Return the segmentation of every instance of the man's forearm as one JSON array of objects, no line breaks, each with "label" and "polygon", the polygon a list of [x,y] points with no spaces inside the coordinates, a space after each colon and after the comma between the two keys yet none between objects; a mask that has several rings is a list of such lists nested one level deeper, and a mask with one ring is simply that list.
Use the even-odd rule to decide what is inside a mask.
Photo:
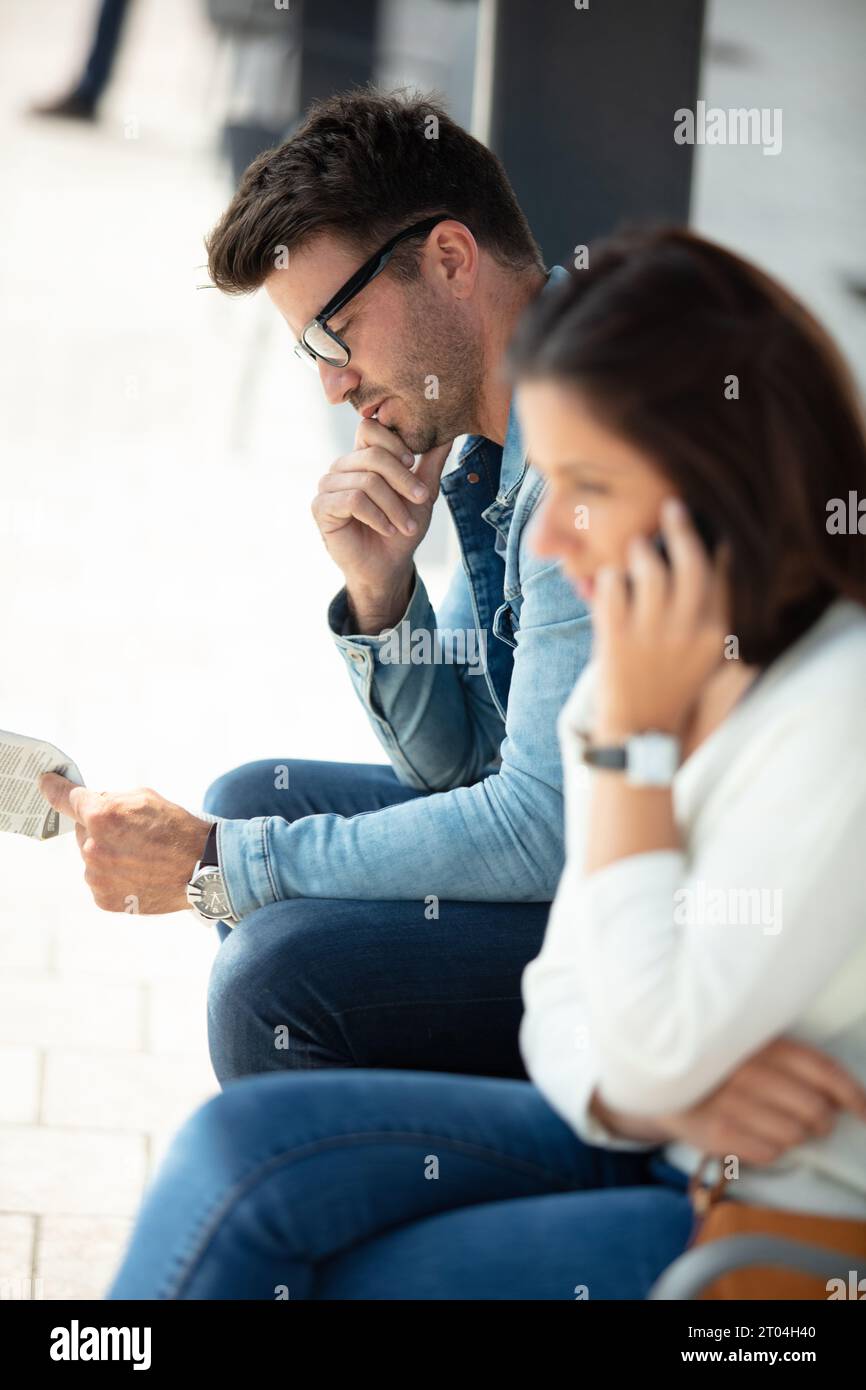
[{"label": "man's forearm", "polygon": [[[364,706],[376,734],[401,780],[422,790],[447,790],[476,781],[495,758],[504,734],[504,723],[490,700],[481,662],[470,679],[463,679],[460,665],[434,659],[438,624],[421,578],[412,570],[408,597],[401,595],[398,615],[387,614],[388,622],[376,621],[373,633],[359,633],[345,588],[331,603],[328,623],[346,660],[354,687]],[[461,629],[468,619],[446,611],[447,627]],[[426,660],[413,659],[412,637],[420,635],[425,649],[418,654]],[[372,616],[385,618],[383,606]]]},{"label": "man's forearm", "polygon": [[471,787],[426,796],[351,817],[328,813],[307,816],[290,824],[276,816],[221,821],[218,834],[219,859],[234,915],[239,918],[276,901],[298,897],[413,901],[429,897],[467,901],[550,901],[563,864],[560,791],[516,770],[507,777],[492,775]]}]

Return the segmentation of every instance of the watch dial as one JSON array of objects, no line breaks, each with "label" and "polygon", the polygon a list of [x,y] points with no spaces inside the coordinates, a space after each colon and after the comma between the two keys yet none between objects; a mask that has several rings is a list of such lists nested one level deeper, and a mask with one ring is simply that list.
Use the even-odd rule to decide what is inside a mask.
[{"label": "watch dial", "polygon": [[222,879],[219,873],[204,879],[201,884],[202,893],[201,906],[204,912],[215,919],[219,919],[230,916],[230,910]]}]

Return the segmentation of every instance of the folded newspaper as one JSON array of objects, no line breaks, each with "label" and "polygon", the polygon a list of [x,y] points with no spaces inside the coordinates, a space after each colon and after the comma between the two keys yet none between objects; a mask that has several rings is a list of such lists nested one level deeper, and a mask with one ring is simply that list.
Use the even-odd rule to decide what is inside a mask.
[{"label": "folded newspaper", "polygon": [[76,765],[56,747],[41,740],[0,731],[0,830],[44,840],[69,832],[74,828],[74,822],[51,808],[39,790],[37,779],[42,772],[56,772],[83,786],[83,779]]}]

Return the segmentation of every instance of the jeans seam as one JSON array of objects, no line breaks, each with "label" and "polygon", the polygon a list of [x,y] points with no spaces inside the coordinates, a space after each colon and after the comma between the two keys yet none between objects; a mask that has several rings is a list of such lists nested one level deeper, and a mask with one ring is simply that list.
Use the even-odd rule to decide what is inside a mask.
[{"label": "jeans seam", "polygon": [[268,824],[271,817],[264,817],[262,821],[261,834],[264,865],[273,899],[273,904],[280,900],[273,875],[268,838]]},{"label": "jeans seam", "polygon": [[555,1185],[566,1192],[571,1189],[552,1173],[527,1160],[504,1156],[496,1151],[465,1141],[426,1131],[396,1130],[376,1130],[361,1132],[356,1131],[308,1142],[259,1162],[255,1169],[233,1185],[220,1199],[218,1204],[203,1221],[203,1226],[193,1252],[182,1259],[180,1272],[165,1282],[161,1298],[176,1298],[192,1276],[195,1266],[200,1263],[222,1220],[241,1197],[247,1193],[265,1176],[300,1157],[308,1157],[320,1151],[346,1144],[400,1139],[423,1140],[426,1147],[435,1142],[474,1157],[482,1157],[505,1169],[510,1169]]}]

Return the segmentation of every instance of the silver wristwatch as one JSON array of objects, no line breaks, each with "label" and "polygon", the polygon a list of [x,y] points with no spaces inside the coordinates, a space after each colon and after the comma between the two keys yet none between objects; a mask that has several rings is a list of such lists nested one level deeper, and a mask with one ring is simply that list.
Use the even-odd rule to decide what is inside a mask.
[{"label": "silver wristwatch", "polygon": [[186,887],[187,900],[193,912],[208,925],[221,920],[233,924],[237,919],[233,916],[218,860],[217,841],[217,822],[213,822],[203,852]]},{"label": "silver wristwatch", "polygon": [[585,764],[594,768],[625,772],[625,781],[631,785],[646,787],[669,787],[680,764],[681,752],[680,740],[676,736],[658,731],[647,731],[630,736],[622,745],[593,746],[584,735],[582,757]]}]

